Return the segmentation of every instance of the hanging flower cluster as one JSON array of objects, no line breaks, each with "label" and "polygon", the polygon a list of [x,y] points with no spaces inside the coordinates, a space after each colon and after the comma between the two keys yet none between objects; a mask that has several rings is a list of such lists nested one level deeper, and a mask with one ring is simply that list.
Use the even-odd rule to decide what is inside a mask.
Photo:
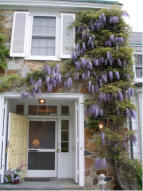
[{"label": "hanging flower cluster", "polygon": [[98,169],[106,168],[107,162],[106,163],[106,158],[103,158],[103,159],[99,157],[96,157],[95,162],[95,167]]},{"label": "hanging flower cluster", "polygon": [[49,93],[53,92],[54,88],[55,88],[61,85],[62,81],[62,76],[60,72],[60,68],[58,64],[57,63],[56,67],[50,67],[47,63],[43,69],[39,76],[36,76],[36,80],[32,75],[30,78],[28,82],[30,87],[31,88],[27,91],[23,91],[21,94],[22,99],[24,99],[28,98],[31,94],[34,98],[37,93],[40,94],[41,94],[41,90],[44,85],[46,89],[48,93]]},{"label": "hanging flower cluster", "polygon": [[[120,107],[116,105],[116,102],[123,102],[123,103],[133,95],[134,95],[134,90],[131,86],[132,66],[132,53],[128,47],[125,47],[127,40],[128,35],[124,29],[128,27],[123,20],[122,16],[125,15],[123,11],[118,12],[109,10],[103,10],[94,15],[89,13],[80,14],[80,16],[75,23],[76,31],[76,45],[71,57],[73,66],[75,67],[74,80],[84,80],[87,84],[87,88],[88,92],[94,96],[96,101],[97,101],[98,105],[94,105],[88,106],[87,113],[88,114],[97,118],[108,112],[104,112],[105,108],[103,104],[104,102],[108,102],[108,108],[106,105],[106,109],[110,110],[110,117],[112,111],[115,116],[115,111],[117,116],[131,117],[135,117],[135,110],[129,104],[123,111]],[[127,81],[130,83],[120,86],[121,81]],[[71,87],[71,78],[69,78],[69,82],[68,86]],[[107,92],[107,85],[111,84],[109,89]],[[109,105],[109,103],[114,103],[114,107],[113,104]],[[88,19],[83,19],[86,17]]]}]

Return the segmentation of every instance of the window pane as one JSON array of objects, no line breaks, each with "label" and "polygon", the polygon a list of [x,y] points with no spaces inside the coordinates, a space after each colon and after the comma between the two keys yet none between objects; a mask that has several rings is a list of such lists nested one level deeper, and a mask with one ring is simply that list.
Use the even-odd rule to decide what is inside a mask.
[{"label": "window pane", "polygon": [[47,17],[35,16],[33,19],[33,27],[32,40],[31,53],[32,55],[47,56],[55,56],[55,44],[56,26],[56,17]]},{"label": "window pane", "polygon": [[64,130],[69,130],[69,121],[67,120],[62,120],[61,128],[62,132]]},{"label": "window pane", "polygon": [[39,35],[54,36],[55,36],[56,32],[56,17],[37,17],[37,16],[33,18],[33,34]]},{"label": "window pane", "polygon": [[19,114],[23,115],[24,113],[24,105],[16,105],[16,113]]},{"label": "window pane", "polygon": [[136,53],[135,57],[135,61],[137,67],[139,65],[142,66],[142,55],[137,55]]},{"label": "window pane", "polygon": [[61,106],[61,115],[69,115],[69,106]]},{"label": "window pane", "polygon": [[28,108],[28,114],[31,115],[57,115],[57,106],[53,106],[41,105],[29,105]]},{"label": "window pane", "polygon": [[136,77],[138,78],[142,78],[142,68],[137,68],[136,66]]},{"label": "window pane", "polygon": [[28,114],[31,115],[37,115],[38,114],[37,107],[36,105],[29,105],[28,108]]},{"label": "window pane", "polygon": [[57,115],[57,106],[48,106],[48,115]]},{"label": "window pane", "polygon": [[49,56],[54,56],[55,54],[55,39],[53,38],[45,38],[33,37],[32,40],[32,45],[31,54],[34,55]]},{"label": "window pane", "polygon": [[30,121],[29,126],[29,148],[32,149],[55,149],[55,121]]},{"label": "window pane", "polygon": [[31,170],[55,170],[55,153],[53,152],[37,152],[33,151],[35,152],[31,151],[33,152],[28,152],[28,169]]},{"label": "window pane", "polygon": [[63,131],[62,134],[61,141],[69,141],[69,132],[67,131]]},{"label": "window pane", "polygon": [[62,142],[61,145],[61,152],[69,152],[69,143],[67,142]]}]

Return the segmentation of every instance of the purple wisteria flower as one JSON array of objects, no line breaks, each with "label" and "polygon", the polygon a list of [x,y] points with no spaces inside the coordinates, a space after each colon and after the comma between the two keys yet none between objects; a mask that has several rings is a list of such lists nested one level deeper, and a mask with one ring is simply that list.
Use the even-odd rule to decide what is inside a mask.
[{"label": "purple wisteria flower", "polygon": [[112,24],[117,24],[119,21],[119,17],[117,16],[112,16],[111,18],[110,16],[109,23]]},{"label": "purple wisteria flower", "polygon": [[125,113],[126,111],[126,117],[130,117],[131,115],[130,111],[127,107]]},{"label": "purple wisteria flower", "polygon": [[105,145],[105,133],[103,131],[101,134],[102,145]]},{"label": "purple wisteria flower", "polygon": [[94,44],[93,39],[92,37],[89,37],[88,43],[87,43],[89,48],[92,49],[94,48]]},{"label": "purple wisteria flower", "polygon": [[113,78],[113,72],[111,71],[109,71],[109,78],[112,82]]},{"label": "purple wisteria flower", "polygon": [[107,83],[107,74],[105,73],[104,75],[103,73],[101,77],[104,82]]},{"label": "purple wisteria flower", "polygon": [[130,96],[134,95],[134,89],[130,87],[129,87],[127,91],[127,94],[130,98]]},{"label": "purple wisteria flower", "polygon": [[137,139],[135,135],[134,133],[131,137],[131,141],[135,144],[137,140]]},{"label": "purple wisteria flower", "polygon": [[132,118],[136,119],[134,118],[136,118],[136,113],[134,109],[131,109],[131,114]]},{"label": "purple wisteria flower", "polygon": [[120,80],[118,79],[120,79],[120,75],[118,71],[116,71],[114,72],[116,79]]},{"label": "purple wisteria flower", "polygon": [[95,66],[99,66],[99,59],[95,59],[94,58],[93,63]]},{"label": "purple wisteria flower", "polygon": [[96,169],[101,170],[99,169],[106,168],[107,165],[106,158],[103,158],[103,159],[99,157],[96,157],[95,161],[95,165]]},{"label": "purple wisteria flower", "polygon": [[107,54],[107,59],[110,61],[112,58],[112,53],[108,51]]},{"label": "purple wisteria flower", "polygon": [[110,35],[110,37],[109,37],[111,42],[114,42],[114,35],[112,35],[114,34]]},{"label": "purple wisteria flower", "polygon": [[123,96],[122,92],[118,91],[118,97],[121,102],[123,102],[124,99]]},{"label": "purple wisteria flower", "polygon": [[117,62],[120,67],[122,66],[122,63],[120,59],[118,57]]},{"label": "purple wisteria flower", "polygon": [[102,168],[101,167],[101,163],[102,161],[100,157],[96,157],[95,162],[95,167],[98,169]]},{"label": "purple wisteria flower", "polygon": [[106,162],[106,158],[103,158],[102,163],[102,167],[105,168],[106,168],[106,164],[107,166]]},{"label": "purple wisteria flower", "polygon": [[27,99],[29,97],[29,93],[24,91],[21,93],[21,98],[23,99]]}]

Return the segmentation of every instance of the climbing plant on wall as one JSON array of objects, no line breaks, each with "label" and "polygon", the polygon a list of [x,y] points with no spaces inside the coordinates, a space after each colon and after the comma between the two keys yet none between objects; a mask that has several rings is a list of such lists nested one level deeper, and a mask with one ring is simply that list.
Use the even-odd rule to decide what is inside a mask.
[{"label": "climbing plant on wall", "polygon": [[8,58],[9,52],[5,44],[6,37],[5,36],[2,31],[2,26],[0,22],[0,73],[3,73],[5,70],[7,65],[6,60],[7,56]]},{"label": "climbing plant on wall", "polygon": [[[128,44],[128,38],[130,30],[123,17],[127,14],[119,8],[113,8],[109,9],[104,9],[92,11],[81,12],[77,14],[75,22],[73,25],[76,31],[75,48],[73,51],[71,60],[69,60],[62,66],[63,70],[61,72],[59,65],[54,66],[52,65],[45,65],[43,70],[39,70],[29,74],[26,79],[26,88],[21,94],[23,99],[27,98],[31,95],[34,96],[38,93],[40,94],[43,90],[49,93],[53,92],[58,87],[72,88],[73,82],[80,81],[87,87],[87,94],[91,94],[93,97],[85,101],[85,113],[89,118],[87,127],[93,134],[93,136],[98,143],[97,156],[95,160],[96,168],[106,168],[106,163],[111,162],[115,168],[116,175],[119,183],[122,189],[137,189],[137,181],[140,180],[141,174],[139,169],[141,169],[140,165],[138,161],[129,159],[128,149],[129,141],[135,142],[136,138],[133,131],[128,130],[126,122],[129,118],[135,118],[135,106],[131,103],[130,98],[134,93],[134,88],[132,84],[133,80],[133,73],[132,50]],[[99,124],[100,120],[104,124],[102,129],[99,129]]]}]

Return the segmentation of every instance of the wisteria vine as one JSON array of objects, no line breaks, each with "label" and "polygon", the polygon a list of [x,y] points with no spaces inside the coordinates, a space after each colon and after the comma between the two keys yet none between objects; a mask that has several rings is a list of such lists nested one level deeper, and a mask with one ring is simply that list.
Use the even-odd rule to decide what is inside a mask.
[{"label": "wisteria vine", "polygon": [[111,159],[115,161],[120,156],[128,152],[128,144],[131,139],[135,144],[136,138],[133,132],[125,131],[124,122],[129,118],[135,118],[136,116],[134,105],[130,102],[130,97],[134,95],[134,88],[132,84],[133,78],[133,73],[132,50],[128,45],[129,29],[124,20],[123,17],[127,13],[118,8],[113,8],[109,9],[104,9],[97,11],[89,11],[77,14],[76,20],[73,25],[76,30],[76,40],[75,47],[71,56],[71,60],[64,65],[65,69],[62,73],[59,65],[53,66],[45,65],[43,70],[36,73],[36,74],[28,76],[27,81],[29,87],[27,91],[22,91],[22,99],[28,98],[31,94],[34,97],[37,93],[41,94],[43,86],[49,94],[53,92],[56,87],[71,88],[73,84],[79,81],[86,85],[87,89],[87,93],[92,95],[91,99],[85,102],[85,112],[89,119],[95,120],[102,119],[106,119],[106,128],[97,134],[100,138],[102,148],[98,151],[99,156],[95,159],[95,165],[98,169],[106,167],[106,158]]}]

